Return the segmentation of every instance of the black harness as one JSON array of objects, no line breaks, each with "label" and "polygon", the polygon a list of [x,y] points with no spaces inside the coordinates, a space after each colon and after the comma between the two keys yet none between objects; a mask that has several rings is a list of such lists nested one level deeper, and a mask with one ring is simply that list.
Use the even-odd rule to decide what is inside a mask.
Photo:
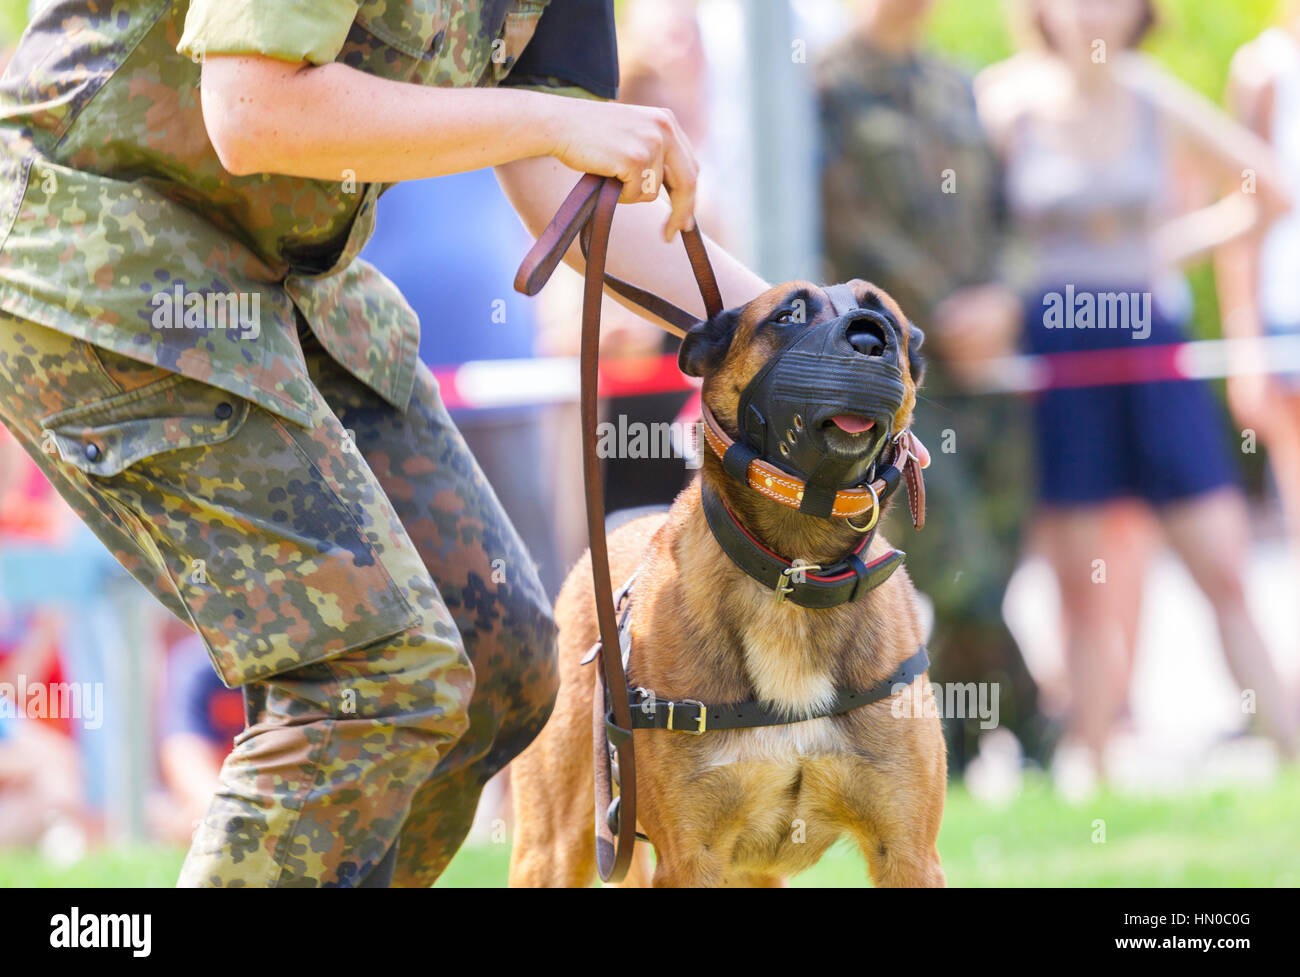
[{"label": "black harness", "polygon": [[[706,732],[785,725],[839,715],[886,698],[901,686],[908,686],[928,669],[930,663],[926,647],[922,646],[890,675],[866,689],[837,689],[829,702],[815,709],[793,712],[757,701],[746,701],[723,704],[708,704],[696,699],[663,699],[644,687],[628,687],[631,706],[631,729],[656,729],[700,735]],[[625,673],[630,663],[631,643],[630,627],[631,599],[636,574],[615,594],[620,652]],[[620,742],[631,734],[615,723],[612,712],[605,715],[606,733],[612,744]],[[594,660],[602,648],[599,640],[581,661],[584,665]],[[902,554],[894,551],[895,560],[881,578],[887,577],[901,560]]]}]

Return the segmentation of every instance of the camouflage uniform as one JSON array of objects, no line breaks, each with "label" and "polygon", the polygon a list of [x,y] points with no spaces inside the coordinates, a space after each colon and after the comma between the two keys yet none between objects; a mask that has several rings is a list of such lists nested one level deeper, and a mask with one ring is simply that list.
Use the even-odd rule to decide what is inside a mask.
[{"label": "camouflage uniform", "polygon": [[[823,167],[822,194],[828,281],[861,277],[883,285],[922,328],[928,328],[935,306],[957,289],[996,278],[1001,232],[1000,175],[996,157],[980,126],[968,78],[931,56],[895,57],[875,49],[858,37],[850,37],[827,51],[818,69]],[[965,395],[949,380],[942,359],[930,356],[914,428],[935,457],[927,476],[930,515],[926,531],[918,533],[896,515],[889,528],[890,538],[908,553],[909,572],[935,603],[936,624],[931,646],[936,682],[1001,681],[1001,716],[1031,753],[1041,753],[1043,739],[1034,686],[1000,613],[1002,598],[1019,553],[1020,526],[1028,506],[1027,431],[1022,405],[1012,398]],[[963,765],[977,725],[946,722],[953,767]]]},{"label": "camouflage uniform", "polygon": [[[572,88],[559,73],[525,74],[521,53],[538,26],[546,0],[321,0],[308,6],[287,0],[49,0],[36,15],[0,85],[0,415],[63,495],[134,575],[201,635],[224,683],[244,686],[248,725],[222,770],[221,787],[193,842],[181,882],[213,885],[430,884],[466,835],[481,786],[532,739],[549,714],[556,689],[554,623],[531,561],[441,404],[433,377],[417,360],[418,323],[395,288],[356,255],[370,234],[380,185],[226,173],[207,138],[198,97],[202,54],[257,54],[318,64],[336,60],[385,78],[444,86],[522,83],[572,94],[610,95]],[[246,296],[249,319],[223,319],[221,296]]]}]

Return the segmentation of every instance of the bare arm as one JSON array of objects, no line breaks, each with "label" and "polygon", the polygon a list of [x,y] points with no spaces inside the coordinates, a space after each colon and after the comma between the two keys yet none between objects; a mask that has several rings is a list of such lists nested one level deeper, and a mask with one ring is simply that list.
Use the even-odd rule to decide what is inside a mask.
[{"label": "bare arm", "polygon": [[1215,249],[1260,231],[1292,206],[1274,151],[1262,139],[1221,112],[1216,106],[1138,56],[1133,58],[1126,77],[1158,106],[1162,122],[1169,127],[1184,158],[1191,160],[1197,173],[1214,186],[1228,186],[1228,193],[1215,203],[1174,219],[1160,231],[1159,245],[1163,258],[1171,266],[1181,266],[1208,255]]},{"label": "bare arm", "polygon": [[[1215,254],[1216,284],[1224,333],[1235,338],[1259,336],[1262,331],[1258,301],[1258,273],[1262,233],[1262,228],[1218,249]],[[1266,137],[1272,112],[1273,82],[1254,62],[1249,47],[1238,52],[1232,61],[1227,93],[1229,107],[1235,117],[1262,138]]]},{"label": "bare arm", "polygon": [[553,156],[576,170],[622,179],[624,203],[657,200],[661,186],[668,191],[672,209],[659,212],[664,219],[657,233],[666,239],[688,225],[694,204],[697,169],[693,154],[674,117],[667,110],[570,98],[523,90],[436,88],[383,79],[339,63],[314,66],[262,57],[209,55],[204,61],[201,84],[202,109],[209,137],[225,168],[238,175],[267,172],[332,181],[391,182],[444,175],[540,156]]},{"label": "bare arm", "polygon": [[[1259,272],[1263,228],[1256,229],[1216,249],[1214,257],[1216,286],[1223,332],[1229,338],[1246,339],[1258,338],[1264,333],[1259,298]],[[1234,116],[1261,138],[1267,137],[1273,106],[1274,81],[1257,61],[1251,46],[1247,45],[1233,57],[1228,84],[1227,101]],[[1246,344],[1234,353],[1240,374],[1229,379],[1227,385],[1228,403],[1235,419],[1243,428],[1255,428],[1267,434],[1273,412],[1275,387],[1263,369],[1263,353]]]},{"label": "bare arm", "polygon": [[[681,242],[664,240],[657,232],[669,210],[666,201],[656,201],[644,206],[621,208],[615,214],[606,271],[663,297],[698,316],[704,316],[703,304]],[[496,168],[503,189],[531,233],[538,236],[580,175],[553,158],[525,159]],[[766,283],[710,239],[706,243],[724,301],[729,308],[749,301],[768,287]],[[565,262],[581,273],[585,265],[576,243],[566,255]],[[630,309],[657,322],[637,306],[610,292],[610,296]]]}]

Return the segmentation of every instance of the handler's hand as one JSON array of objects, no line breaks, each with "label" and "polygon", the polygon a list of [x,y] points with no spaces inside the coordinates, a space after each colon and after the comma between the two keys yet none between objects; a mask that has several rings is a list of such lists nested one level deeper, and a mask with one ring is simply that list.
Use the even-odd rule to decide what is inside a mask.
[{"label": "handler's hand", "polygon": [[620,201],[627,204],[657,200],[661,186],[667,189],[672,209],[663,231],[665,241],[671,240],[679,231],[692,229],[698,166],[692,150],[673,113],[668,109],[555,97],[554,116],[550,125],[553,148],[550,154],[574,170],[613,177],[624,183]]}]

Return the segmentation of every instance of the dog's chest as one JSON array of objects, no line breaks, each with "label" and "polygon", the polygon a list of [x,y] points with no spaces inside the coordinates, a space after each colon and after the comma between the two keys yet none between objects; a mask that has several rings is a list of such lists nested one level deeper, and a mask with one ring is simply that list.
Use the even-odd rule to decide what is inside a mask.
[{"label": "dog's chest", "polygon": [[791,875],[812,866],[843,831],[844,783],[856,761],[843,753],[835,753],[839,736],[828,718],[767,730],[730,731],[713,746],[712,764],[692,781],[692,790],[684,795],[699,843],[721,854],[728,869],[778,876]]},{"label": "dog's chest", "polygon": [[[790,715],[806,714],[829,704],[834,698],[835,684],[829,668],[814,652],[807,619],[803,613],[759,618],[752,626],[739,630],[744,668],[758,700],[788,711]],[[774,764],[783,767],[797,766],[806,757],[839,752],[843,745],[833,720],[825,718],[782,725],[731,731],[712,740],[708,762],[712,767],[742,763]]]}]

